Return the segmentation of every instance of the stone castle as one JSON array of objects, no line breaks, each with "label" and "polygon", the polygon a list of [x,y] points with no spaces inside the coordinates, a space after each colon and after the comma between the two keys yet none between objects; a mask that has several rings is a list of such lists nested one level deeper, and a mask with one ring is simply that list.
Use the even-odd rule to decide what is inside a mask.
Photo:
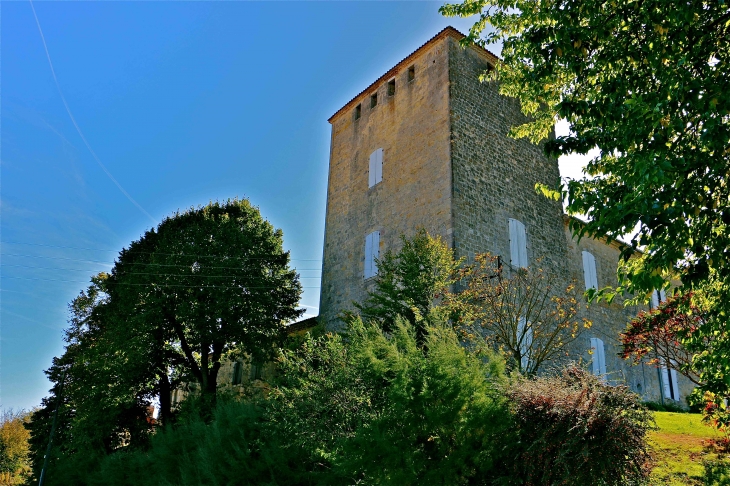
[{"label": "stone castle", "polygon": [[[456,256],[472,260],[476,253],[488,252],[500,256],[513,267],[525,267],[541,257],[541,266],[565,282],[576,281],[580,293],[587,287],[615,285],[619,245],[583,237],[578,244],[571,235],[561,204],[535,193],[536,182],[554,185],[559,179],[558,161],[545,156],[540,146],[506,136],[510,128],[525,121],[517,101],[499,94],[496,82],[479,82],[479,76],[499,63],[497,56],[480,47],[461,48],[459,41],[464,35],[448,26],[348,102],[328,120],[332,127],[320,311],[320,320],[335,326],[339,312],[352,308],[352,301],[362,301],[377,271],[375,260],[386,248],[398,249],[400,235],[412,236],[419,227],[440,236],[455,250]],[[683,400],[692,390],[691,382],[673,370],[646,365],[633,366],[619,357],[619,333],[640,308],[600,302],[582,308],[579,315],[594,322],[572,345],[571,355],[582,360],[597,373],[606,373],[611,382],[625,384],[647,400]]]}]

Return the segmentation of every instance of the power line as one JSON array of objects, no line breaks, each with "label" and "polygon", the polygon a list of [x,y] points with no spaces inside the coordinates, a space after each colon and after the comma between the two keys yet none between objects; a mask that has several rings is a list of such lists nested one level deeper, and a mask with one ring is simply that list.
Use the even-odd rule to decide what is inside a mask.
[{"label": "power line", "polygon": [[[46,247],[50,248],[67,249],[114,252],[120,253],[121,251],[106,249],[87,248],[41,244],[24,242],[2,241],[0,244],[20,245]],[[122,250],[128,253],[152,254],[168,256],[179,256],[202,257],[220,258],[222,255],[212,255],[183,253],[166,253],[124,249]],[[251,256],[247,257],[228,257],[231,258],[257,259],[270,258],[265,256],[255,257],[257,256]],[[296,259],[290,258],[291,261],[321,261],[321,258],[313,259]]]},{"label": "power line", "polygon": [[[153,282],[145,283],[124,283],[116,282],[115,285],[138,286],[176,287],[179,288],[229,288],[252,289],[271,289],[280,288],[277,286],[257,286],[253,287],[242,285],[238,285],[234,286],[230,285],[193,285],[171,284],[158,284]],[[9,279],[33,281],[37,281],[60,282],[69,283],[88,284],[89,282],[65,280],[63,279],[46,279],[38,278],[16,277],[11,277],[3,276],[3,279]],[[302,286],[302,288],[321,288],[321,286]]]},{"label": "power line", "polygon": [[[105,265],[110,266],[114,266],[116,262],[108,262],[61,257],[41,255],[31,255],[7,253],[0,253],[3,256],[12,256],[26,258],[42,258],[58,260],[83,262],[84,263]],[[167,266],[165,267],[182,267],[189,268],[191,264],[172,264],[150,263],[134,263],[131,265]],[[239,269],[242,267],[222,266],[213,266],[203,265],[207,268],[218,268]],[[266,257],[253,257],[249,258],[245,257],[237,257],[234,259],[243,260],[253,260],[262,259]],[[298,261],[308,261],[306,260],[295,260]]]},{"label": "power line", "polygon": [[[89,272],[89,269],[73,268],[48,267],[34,266],[21,265],[11,264],[1,264],[0,269],[8,267],[15,268],[40,269],[43,270],[70,271]],[[298,272],[303,271],[321,271],[321,268],[307,269],[301,269],[295,268],[294,270]],[[239,267],[200,267],[203,268],[223,268],[240,269]],[[144,273],[128,272],[124,274],[146,274]],[[191,268],[191,265],[180,265],[180,267]],[[303,278],[314,278],[312,277],[300,277]],[[183,276],[188,274],[179,274]],[[145,273],[147,274],[151,274],[153,273]],[[172,273],[167,275],[173,275]]]}]

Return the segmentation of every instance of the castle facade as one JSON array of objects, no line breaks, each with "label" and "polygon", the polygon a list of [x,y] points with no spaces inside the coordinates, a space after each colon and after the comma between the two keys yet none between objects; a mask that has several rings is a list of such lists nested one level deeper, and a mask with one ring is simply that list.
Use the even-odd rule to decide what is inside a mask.
[{"label": "castle facade", "polygon": [[[424,44],[348,102],[329,119],[332,128],[320,312],[320,320],[336,327],[339,313],[352,307],[352,301],[362,302],[377,271],[375,260],[386,249],[399,249],[400,235],[413,236],[418,228],[424,228],[432,235],[439,235],[455,250],[456,256],[472,261],[476,253],[488,252],[500,256],[513,267],[525,267],[541,258],[540,267],[558,276],[562,282],[576,281],[579,293],[591,286],[615,285],[620,243],[583,238],[578,244],[573,238],[560,202],[536,194],[535,183],[554,185],[560,178],[557,159],[546,157],[540,146],[506,136],[510,128],[526,121],[516,100],[500,95],[496,82],[479,82],[479,75],[495,66],[499,58],[481,47],[462,48],[458,41],[465,36],[449,26]],[[640,309],[626,306],[617,299],[612,305],[602,302],[582,307],[579,315],[594,322],[571,346],[570,353],[615,383],[624,383],[647,400],[682,400],[693,390],[690,382],[673,370],[646,365],[633,366],[620,358],[619,334]]]}]

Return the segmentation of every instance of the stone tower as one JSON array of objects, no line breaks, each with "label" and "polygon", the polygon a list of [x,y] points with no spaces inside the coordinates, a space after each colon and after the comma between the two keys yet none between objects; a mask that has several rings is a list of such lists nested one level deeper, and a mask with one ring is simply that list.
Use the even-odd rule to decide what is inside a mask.
[{"label": "stone tower", "polygon": [[[440,236],[455,250],[456,255],[471,260],[475,253],[491,252],[513,268],[527,266],[541,257],[540,267],[558,277],[558,282],[575,282],[579,293],[590,287],[616,286],[616,269],[621,243],[584,238],[575,242],[560,204],[535,193],[535,183],[555,184],[559,177],[558,160],[545,157],[541,147],[506,136],[511,127],[526,121],[516,100],[500,96],[496,82],[479,82],[479,76],[499,62],[495,55],[479,47],[462,48],[459,44],[464,35],[448,26],[348,102],[329,119],[332,128],[320,312],[319,320],[336,329],[340,312],[352,308],[352,301],[363,301],[377,271],[375,260],[386,249],[398,250],[401,235],[412,236],[419,227]],[[578,317],[590,318],[594,326],[572,343],[571,355],[615,382],[625,383],[646,399],[679,401],[691,392],[693,384],[673,370],[645,365],[631,366],[619,357],[619,334],[640,309],[636,307],[624,307],[618,300],[611,304],[603,302],[580,308]]]},{"label": "stone tower", "polygon": [[510,261],[510,226],[521,225],[522,243],[528,261],[538,257],[547,258],[557,271],[566,272],[562,264],[566,245],[561,205],[535,193],[535,182],[555,184],[559,176],[557,160],[544,157],[541,148],[526,141],[507,138],[509,127],[525,120],[516,101],[500,95],[495,82],[480,83],[479,75],[494,66],[498,58],[480,47],[461,48],[458,41],[465,36],[449,26],[383,75],[331,117],[332,132],[320,315],[327,323],[335,323],[337,314],[364,298],[370,277],[376,273],[372,260],[388,248],[398,248],[400,234],[413,235],[421,226],[433,235],[441,235],[459,256],[472,257],[476,253],[488,251]]}]

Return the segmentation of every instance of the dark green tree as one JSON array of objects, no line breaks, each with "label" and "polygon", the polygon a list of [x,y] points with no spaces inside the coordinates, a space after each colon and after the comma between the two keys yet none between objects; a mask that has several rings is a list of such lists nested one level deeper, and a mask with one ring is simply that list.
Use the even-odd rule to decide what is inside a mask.
[{"label": "dark green tree", "polygon": [[[71,316],[65,338],[66,350],[46,373],[55,385],[30,423],[32,453],[36,478],[41,469],[56,404],[61,405],[53,452],[54,482],[79,483],[84,472],[97,466],[100,458],[127,446],[146,445],[155,423],[170,424],[173,420],[170,392],[183,382],[197,384],[205,417],[211,418],[216,398],[218,371],[227,354],[237,350],[260,360],[272,355],[283,336],[285,324],[302,314],[297,305],[301,290],[297,274],[289,268],[289,254],[282,250],[282,232],[273,228],[247,200],[234,200],[174,214],[121,252],[111,272],[92,277],[92,285],[70,304]],[[158,400],[161,414],[156,422],[151,416],[151,405]]]},{"label": "dark green tree", "polygon": [[120,347],[131,345],[145,355],[144,362],[150,363],[157,380],[163,420],[170,412],[168,398],[174,382],[183,379],[197,383],[202,396],[212,404],[215,400],[219,368],[228,352],[235,350],[246,352],[256,360],[266,359],[274,353],[276,344],[283,338],[285,325],[300,316],[303,311],[297,307],[301,291],[298,275],[289,266],[289,254],[282,249],[282,232],[273,228],[247,200],[234,200],[224,203],[212,203],[204,207],[176,213],[121,252],[107,284],[112,314],[110,321],[124,324],[117,336]]},{"label": "dark green tree", "polygon": [[[363,303],[353,303],[363,318],[379,322],[384,329],[391,330],[398,315],[404,318],[416,327],[420,342],[422,340],[425,325],[423,321],[433,307],[455,281],[456,273],[461,261],[454,258],[453,250],[439,237],[432,237],[424,229],[420,229],[412,239],[401,235],[402,248],[396,252],[388,250],[378,262],[378,270],[373,289]],[[351,319],[355,316],[351,315],[346,319]]]},{"label": "dark green tree", "polygon": [[[529,138],[535,142],[547,139],[545,146],[549,155],[584,154],[597,147],[597,154],[587,165],[584,178],[539,188],[550,197],[564,198],[569,213],[586,215],[587,223],[573,222],[574,235],[613,239],[631,234],[629,244],[623,247],[617,289],[602,291],[607,299],[623,291],[635,297],[629,303],[647,299],[651,290],[668,287],[670,279],[681,279],[682,291],[701,290],[713,301],[709,316],[689,347],[699,343],[703,382],[724,396],[730,395],[730,341],[726,333],[730,304],[730,188],[727,182],[730,157],[730,5],[726,0],[690,0],[679,2],[659,0],[630,0],[615,2],[592,0],[471,0],[443,6],[440,12],[450,16],[479,16],[465,41],[483,44],[502,42],[502,61],[491,76],[499,81],[501,93],[518,99],[530,122],[512,129],[512,136]],[[556,120],[566,119],[571,134],[551,139]],[[701,352],[704,336],[721,335],[710,352]]]}]

